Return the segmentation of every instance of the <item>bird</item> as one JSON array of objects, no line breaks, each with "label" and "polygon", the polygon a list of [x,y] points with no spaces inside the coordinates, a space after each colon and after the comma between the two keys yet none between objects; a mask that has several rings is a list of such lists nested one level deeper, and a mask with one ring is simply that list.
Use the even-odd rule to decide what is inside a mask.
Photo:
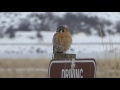
[{"label": "bird", "polygon": [[53,53],[65,53],[70,47],[72,42],[72,38],[71,34],[68,29],[68,28],[62,25],[60,26],[58,26],[58,27],[55,34],[53,36]]}]

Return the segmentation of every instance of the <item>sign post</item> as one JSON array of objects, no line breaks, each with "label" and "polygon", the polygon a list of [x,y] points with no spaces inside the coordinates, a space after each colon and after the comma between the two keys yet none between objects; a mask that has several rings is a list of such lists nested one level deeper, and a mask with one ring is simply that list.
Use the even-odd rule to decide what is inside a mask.
[{"label": "sign post", "polygon": [[96,75],[96,64],[95,59],[91,58],[87,58],[73,59],[75,60],[71,59],[73,60],[67,59],[60,59],[56,58],[58,59],[52,59],[49,64],[48,73],[48,78],[94,78],[96,77],[95,73]]}]

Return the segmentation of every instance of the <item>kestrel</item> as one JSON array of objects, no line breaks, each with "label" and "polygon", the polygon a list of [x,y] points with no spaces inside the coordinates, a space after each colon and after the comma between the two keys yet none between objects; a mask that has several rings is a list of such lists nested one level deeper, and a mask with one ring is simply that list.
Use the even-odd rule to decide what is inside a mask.
[{"label": "kestrel", "polygon": [[65,53],[69,48],[72,42],[72,37],[68,29],[64,26],[59,26],[56,31],[56,32],[53,37],[53,53]]}]

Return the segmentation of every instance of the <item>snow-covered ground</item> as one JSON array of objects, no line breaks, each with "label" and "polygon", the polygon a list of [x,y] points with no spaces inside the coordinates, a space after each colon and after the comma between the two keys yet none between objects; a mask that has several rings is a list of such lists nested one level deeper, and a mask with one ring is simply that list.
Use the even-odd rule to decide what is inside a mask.
[{"label": "snow-covered ground", "polygon": [[[42,39],[36,37],[37,32],[35,32],[35,30],[27,32],[27,31],[22,32],[21,30],[17,31],[15,35],[16,35],[15,38],[11,39],[7,37],[1,38],[0,41],[0,58],[5,57],[5,58],[7,57],[22,58],[27,57],[31,58],[32,57],[37,58],[41,57],[50,58],[52,57],[52,38],[55,32],[56,31],[41,31]],[[98,36],[97,37],[96,30],[95,30],[91,28],[91,31],[92,35],[88,36],[86,34],[82,33],[81,32],[73,35],[72,37],[73,41],[71,46],[67,53],[75,53],[77,56],[77,58],[87,57],[94,58],[100,57],[101,58],[105,56],[107,52],[108,53],[112,55],[111,56],[115,53],[120,53],[120,45],[114,43],[120,43],[120,34],[116,33],[115,35],[109,35],[106,31],[106,37],[102,38]],[[107,25],[105,28],[110,29],[112,29],[115,33],[116,31],[114,27],[114,26],[119,19],[120,17],[120,12],[80,12],[90,17],[96,16],[112,22],[112,25],[108,27]],[[15,17],[11,14],[8,18],[7,15],[3,19],[4,14],[0,14],[0,21],[4,21],[8,23],[6,23],[6,28],[10,26],[8,25],[12,25],[15,24],[16,29],[19,24],[19,20],[22,19],[23,19],[32,12],[27,12],[29,13],[20,13],[15,19],[13,23],[11,20]],[[56,15],[60,17],[62,17],[68,12],[54,12],[54,15]],[[4,43],[14,43],[13,45],[9,45]],[[96,45],[94,44],[86,44],[88,43],[100,43]],[[44,14],[44,12],[33,12],[36,13]],[[18,45],[22,43],[27,43],[23,45]],[[72,13],[77,15],[77,12],[74,12]],[[103,43],[111,43],[109,44],[105,44]],[[87,43],[85,44],[80,44],[82,43]],[[18,14],[18,12],[15,13]],[[1,22],[0,25],[2,25]],[[3,32],[5,32],[4,29]],[[12,19],[10,19],[11,17]]]},{"label": "snow-covered ground", "polygon": [[114,23],[119,20],[120,16],[120,12],[81,12],[84,14],[90,17],[97,16],[104,19],[109,20],[113,23]]},{"label": "snow-covered ground", "polygon": [[[27,57],[34,58],[41,58],[39,57],[51,58],[52,56],[52,39],[55,32],[53,31],[50,32],[46,31],[42,31],[41,34],[43,38],[41,39],[36,38],[36,32],[34,31],[30,31],[32,32],[17,32],[16,34],[16,38],[12,39],[6,38],[0,39],[1,44],[0,45],[0,56],[1,58],[5,57],[18,58],[18,57],[21,58]],[[117,34],[114,36],[109,36],[102,38],[94,35],[90,36],[85,35],[87,34],[81,33],[77,33],[79,34],[74,34],[72,37],[73,42],[70,48],[67,52],[68,53],[75,53],[77,56],[77,58],[96,58],[99,56],[99,57],[103,58],[106,53],[119,53],[120,49],[119,44],[117,45],[115,44],[114,46],[114,43],[119,43],[120,39],[120,35],[118,34]],[[98,44],[90,44],[88,43],[100,43]],[[111,44],[103,44],[107,42]],[[35,37],[32,39],[28,37],[30,37]],[[7,44],[8,43],[10,44]],[[11,44],[12,43],[14,44]],[[22,43],[24,44],[21,44]],[[85,44],[82,44],[83,43]]]}]

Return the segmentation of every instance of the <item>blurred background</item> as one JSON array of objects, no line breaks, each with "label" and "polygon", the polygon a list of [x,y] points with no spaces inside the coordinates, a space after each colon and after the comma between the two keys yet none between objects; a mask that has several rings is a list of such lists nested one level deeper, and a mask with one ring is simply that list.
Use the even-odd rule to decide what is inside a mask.
[{"label": "blurred background", "polygon": [[52,58],[52,39],[57,27],[61,25],[65,25],[69,30],[72,35],[73,42],[70,48],[67,52],[68,53],[76,54],[78,56],[75,58],[95,58],[95,59],[97,63],[97,70],[96,77],[100,78],[101,77],[120,77],[120,70],[119,72],[120,66],[119,58],[120,52],[120,12],[0,12],[0,77],[14,77],[12,78],[21,77],[25,77],[29,78],[34,77],[47,78],[47,74],[48,68],[49,63]]}]

